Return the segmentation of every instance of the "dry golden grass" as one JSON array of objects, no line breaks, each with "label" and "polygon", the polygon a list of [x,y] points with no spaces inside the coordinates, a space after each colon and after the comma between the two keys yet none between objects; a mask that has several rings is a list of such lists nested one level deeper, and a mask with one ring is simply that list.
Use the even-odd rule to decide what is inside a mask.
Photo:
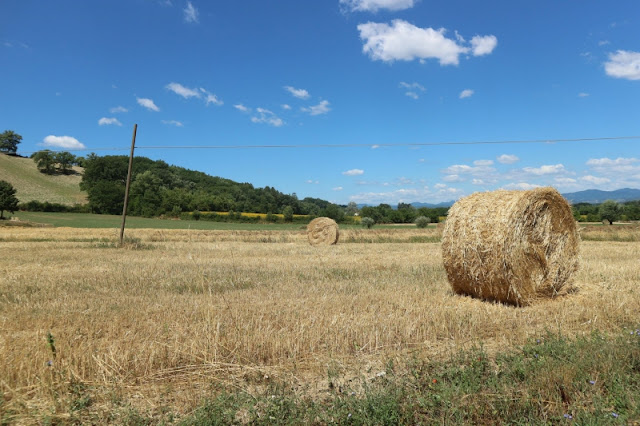
[{"label": "dry golden grass", "polygon": [[[21,423],[38,423],[45,412],[64,421],[78,384],[91,396],[90,410],[103,419],[120,407],[131,405],[148,414],[167,408],[186,414],[214,389],[229,388],[256,392],[276,377],[309,394],[326,391],[327,371],[339,369],[344,378],[373,376],[391,358],[399,365],[408,358],[441,359],[462,348],[481,343],[489,352],[514,347],[549,330],[572,336],[597,330],[611,331],[637,320],[640,309],[640,245],[636,242],[584,242],[576,293],[522,309],[452,294],[443,268],[439,243],[408,244],[414,237],[437,236],[438,230],[345,231],[345,244],[327,247],[309,247],[305,230],[284,232],[133,230],[126,233],[141,243],[120,249],[112,248],[117,230],[46,228],[1,228],[0,248],[4,254],[0,270],[0,386],[4,401],[0,410],[16,412]],[[49,331],[55,339],[55,359],[46,339]]]}]

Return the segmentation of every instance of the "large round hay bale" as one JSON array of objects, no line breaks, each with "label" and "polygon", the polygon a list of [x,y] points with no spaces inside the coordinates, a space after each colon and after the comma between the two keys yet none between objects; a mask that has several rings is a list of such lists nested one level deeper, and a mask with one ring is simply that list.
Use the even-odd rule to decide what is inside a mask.
[{"label": "large round hay bale", "polygon": [[566,200],[553,188],[547,187],[526,191],[509,191],[503,190],[473,194],[456,202],[449,211],[442,239],[443,260],[449,282],[454,292],[484,299],[525,306],[540,298],[551,297],[566,292],[578,267],[579,236],[571,208]]},{"label": "large round hay bale", "polygon": [[309,243],[314,246],[321,245],[332,245],[337,244],[339,237],[339,232],[337,223],[333,219],[326,217],[320,217],[312,220],[307,227],[307,231]]}]

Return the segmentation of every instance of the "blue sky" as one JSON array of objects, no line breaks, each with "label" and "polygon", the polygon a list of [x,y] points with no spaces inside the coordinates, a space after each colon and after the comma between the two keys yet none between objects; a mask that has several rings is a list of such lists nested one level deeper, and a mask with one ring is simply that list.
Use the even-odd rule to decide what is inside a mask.
[{"label": "blue sky", "polygon": [[[380,203],[449,201],[474,192],[500,188],[523,189],[549,184],[566,193],[589,188],[609,190],[625,187],[640,188],[640,139],[534,143],[458,145],[419,145],[442,142],[509,141],[640,136],[640,2],[634,0],[607,2],[591,0],[576,1],[278,0],[169,0],[56,1],[0,0],[0,130],[13,129],[24,137],[18,151],[86,149],[74,153],[127,154],[134,122],[138,124],[137,154],[238,181],[337,202]],[[229,149],[149,149],[154,146],[235,146]],[[296,145],[289,148],[242,148],[242,146]]]}]

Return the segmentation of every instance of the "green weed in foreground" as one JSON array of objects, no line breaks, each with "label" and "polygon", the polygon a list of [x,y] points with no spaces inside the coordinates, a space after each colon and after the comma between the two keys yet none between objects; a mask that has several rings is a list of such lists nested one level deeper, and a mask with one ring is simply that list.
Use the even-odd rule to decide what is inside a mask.
[{"label": "green weed in foreground", "polygon": [[598,333],[573,339],[550,334],[534,341],[515,353],[500,354],[491,360],[482,348],[462,352],[445,362],[428,362],[414,360],[408,364],[408,374],[396,375],[391,371],[371,382],[365,382],[357,393],[349,389],[332,390],[325,400],[312,400],[298,396],[283,385],[276,385],[258,397],[242,393],[224,393],[211,399],[182,422],[186,425],[227,424],[444,424],[562,424],[572,422],[579,424],[623,424],[640,420],[640,329],[633,329],[616,338],[608,338]]}]

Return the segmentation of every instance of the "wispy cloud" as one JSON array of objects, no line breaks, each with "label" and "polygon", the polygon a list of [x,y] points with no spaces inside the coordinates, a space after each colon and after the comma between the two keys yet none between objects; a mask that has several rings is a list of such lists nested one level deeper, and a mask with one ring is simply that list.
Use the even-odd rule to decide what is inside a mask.
[{"label": "wispy cloud", "polygon": [[580,92],[579,94],[578,92],[578,97],[584,98],[589,96],[589,93],[584,92]]},{"label": "wispy cloud", "polygon": [[120,106],[116,106],[118,107],[111,108],[110,111],[112,113],[124,113],[128,112],[128,109],[124,107]]},{"label": "wispy cloud", "polygon": [[459,98],[462,99],[471,97],[474,93],[474,90],[470,89],[465,89],[459,94]]},{"label": "wispy cloud", "polygon": [[172,82],[165,87],[169,90],[181,96],[186,99],[193,97],[199,98],[201,97],[200,92],[196,89],[192,89],[184,86],[178,83]]},{"label": "wispy cloud", "polygon": [[405,93],[405,95],[414,99],[419,99],[419,92],[424,92],[426,91],[425,87],[418,83],[414,82],[415,83],[400,82],[399,87],[407,90]]},{"label": "wispy cloud", "polygon": [[162,120],[162,123],[168,125],[172,125],[178,127],[183,127],[183,123],[179,121],[173,120]]},{"label": "wispy cloud", "polygon": [[349,170],[342,172],[343,175],[350,176],[357,176],[362,175],[364,174],[364,170],[360,169],[353,169]]},{"label": "wispy cloud", "polygon": [[537,188],[541,186],[542,185],[533,184],[526,182],[521,182],[517,183],[511,183],[504,186],[503,185],[503,189],[520,190],[529,190]]},{"label": "wispy cloud", "polygon": [[515,163],[519,161],[519,157],[515,155],[505,154],[503,154],[498,157],[497,156],[497,161],[502,164],[511,164]]},{"label": "wispy cloud", "polygon": [[185,8],[183,9],[184,17],[185,22],[192,23],[198,23],[199,21],[199,11],[195,8],[191,2],[192,1],[187,1]]},{"label": "wispy cloud", "polygon": [[205,102],[206,107],[207,106],[212,103],[217,106],[221,106],[225,103],[215,95],[209,92],[203,88],[199,88],[202,93],[204,97],[203,98]]},{"label": "wispy cloud", "polygon": [[587,182],[591,184],[598,185],[602,185],[611,182],[610,178],[599,177],[591,175],[585,175],[587,176],[579,177],[580,181]]},{"label": "wispy cloud", "polygon": [[282,109],[287,110],[291,110],[291,106],[287,104],[283,104],[281,105]]},{"label": "wispy cloud", "polygon": [[307,91],[308,90],[295,88],[291,86],[285,86],[284,88],[292,95],[297,98],[302,99],[308,99],[310,96],[309,92]]},{"label": "wispy cloud", "polygon": [[446,29],[420,28],[404,20],[396,19],[391,24],[368,22],[357,26],[360,36],[364,43],[362,51],[374,60],[389,62],[397,60],[411,61],[416,59],[420,60],[437,59],[441,65],[459,65],[459,55],[471,52],[475,56],[490,54],[497,44],[497,38],[491,35],[487,36],[475,36],[470,47],[463,45],[463,38],[459,37],[452,39],[445,36]]},{"label": "wispy cloud", "polygon": [[137,103],[142,106],[150,110],[158,112],[160,110],[156,105],[153,100],[146,98],[137,98]]},{"label": "wispy cloud", "polygon": [[615,53],[609,53],[609,60],[604,64],[606,74],[612,77],[633,80],[640,80],[640,52],[619,50]]},{"label": "wispy cloud", "polygon": [[122,124],[117,118],[113,118],[103,117],[98,120],[98,124],[101,126],[106,125],[113,125],[122,126]]},{"label": "wispy cloud", "polygon": [[325,100],[322,100],[318,105],[307,107],[309,108],[301,108],[302,111],[308,112],[311,116],[326,114],[331,110],[329,107],[329,102]]},{"label": "wispy cloud", "polygon": [[47,147],[57,148],[74,149],[83,149],[87,147],[75,138],[70,136],[63,136],[47,135],[44,139],[41,145]]},{"label": "wispy cloud", "polygon": [[240,111],[245,112],[250,112],[250,108],[247,107],[242,104],[235,104],[234,107],[235,108]]},{"label": "wispy cloud", "polygon": [[343,189],[343,187],[340,186],[332,188],[333,191],[342,191]]},{"label": "wispy cloud", "polygon": [[348,10],[355,12],[356,11],[362,11],[376,12],[381,9],[385,9],[393,11],[409,9],[414,6],[414,0],[340,0],[340,4]]},{"label": "wispy cloud", "polygon": [[567,172],[563,164],[557,164],[553,165],[543,165],[537,168],[531,167],[525,167],[522,169],[525,173],[538,176],[547,175],[562,174]]},{"label": "wispy cloud", "polygon": [[274,127],[280,127],[284,125],[284,121],[280,118],[275,115],[272,111],[262,108],[256,108],[257,115],[252,117],[251,116],[251,121],[255,123],[265,123]]}]

